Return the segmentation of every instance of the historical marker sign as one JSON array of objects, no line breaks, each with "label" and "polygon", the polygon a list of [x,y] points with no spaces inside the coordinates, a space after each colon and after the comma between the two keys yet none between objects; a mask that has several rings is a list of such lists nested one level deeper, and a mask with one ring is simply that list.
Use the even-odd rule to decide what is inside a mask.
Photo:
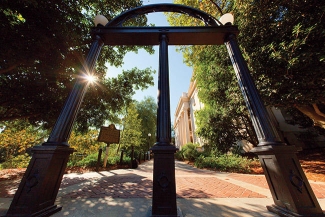
[{"label": "historical marker sign", "polygon": [[115,143],[119,143],[120,137],[120,130],[118,130],[116,129],[114,124],[112,124],[107,127],[102,126],[98,137],[98,141],[101,142],[110,143],[108,144]]}]

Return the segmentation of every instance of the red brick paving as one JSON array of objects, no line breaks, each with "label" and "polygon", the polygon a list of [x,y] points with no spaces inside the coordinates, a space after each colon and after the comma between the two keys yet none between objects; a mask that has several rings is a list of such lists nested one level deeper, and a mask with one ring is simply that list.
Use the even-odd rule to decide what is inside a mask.
[{"label": "red brick paving", "polygon": [[226,181],[221,180],[216,177],[177,177],[176,182],[177,196],[185,198],[237,198],[248,197],[261,198],[265,198],[266,196],[260,194],[241,187]]},{"label": "red brick paving", "polygon": [[312,189],[315,195],[318,199],[324,199],[325,197],[325,186],[324,184],[310,183]]},{"label": "red brick paving", "polygon": [[[240,174],[234,173],[232,174],[231,174],[227,177],[234,179],[251,184],[264,188],[269,189],[265,176],[261,175],[256,175]],[[325,197],[325,183],[321,183],[319,184],[314,182],[310,182],[311,187],[315,195],[318,199],[324,199]]]},{"label": "red brick paving", "polygon": [[[213,171],[201,170],[182,163],[178,163],[176,172],[176,183],[177,197],[182,198],[265,198],[266,196],[237,185],[228,182],[227,179],[233,179],[268,189],[265,177],[260,175],[237,174],[235,173],[224,174],[224,180],[219,179],[217,173]],[[87,179],[83,177],[77,177],[73,178],[65,177],[61,184],[62,188],[78,184],[79,188],[63,196],[73,198],[100,198],[104,197],[121,198],[152,198],[152,167],[148,166],[147,164],[140,165],[138,169],[132,170],[128,170],[123,174],[118,174],[111,176],[105,176],[98,178]],[[15,182],[1,182],[0,197],[13,197],[20,181]],[[325,198],[325,183],[317,183],[311,182],[311,186],[317,198]]]},{"label": "red brick paving", "polygon": [[267,184],[266,179],[264,175],[252,175],[246,174],[230,173],[227,177],[234,179],[251,184],[264,188],[268,189],[269,188]]}]

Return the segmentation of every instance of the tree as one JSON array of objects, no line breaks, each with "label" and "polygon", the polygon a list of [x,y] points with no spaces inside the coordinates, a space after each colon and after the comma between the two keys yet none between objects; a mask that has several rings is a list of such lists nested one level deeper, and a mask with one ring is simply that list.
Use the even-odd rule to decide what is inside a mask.
[{"label": "tree", "polygon": [[[148,151],[148,144],[150,148],[153,145],[155,137],[157,117],[157,103],[156,103],[154,98],[152,97],[145,97],[143,101],[136,103],[136,108],[139,115],[138,117],[141,119],[141,127],[142,135],[141,135],[143,143],[141,149],[144,151]],[[147,138],[149,133],[151,134],[151,137]]]},{"label": "tree", "polygon": [[[96,14],[103,14],[110,20],[125,10],[142,5],[142,1],[138,0],[101,1],[97,0],[86,1],[68,0],[58,1],[54,0],[44,1],[3,0],[0,4],[0,41],[1,45],[0,60],[0,121],[4,121],[20,119],[26,119],[33,123],[45,123],[49,127],[53,125],[73,84],[73,80],[78,73],[89,48],[91,41],[89,30],[93,25],[92,20]],[[92,88],[88,93],[88,97],[84,100],[85,106],[81,112],[81,116],[78,120],[80,125],[84,126],[88,123],[102,122],[102,116],[97,117],[96,114],[106,112],[106,105],[112,105],[108,108],[111,113],[120,107],[130,98],[133,92],[129,90],[137,87],[141,89],[153,84],[152,71],[148,69],[142,70],[135,69],[124,72],[122,76],[117,79],[105,79],[106,63],[116,66],[121,66],[125,54],[130,51],[136,52],[139,48],[138,46],[105,46],[97,63],[96,73],[102,87],[107,93],[122,89],[122,91],[111,97],[104,97],[97,92],[98,88]],[[126,25],[135,26],[145,26],[147,21],[145,15],[127,21]],[[153,53],[152,47],[144,47],[148,52]],[[89,119],[89,114],[96,116]]]},{"label": "tree", "polygon": [[81,133],[77,131],[72,131],[69,141],[69,144],[71,148],[75,149],[76,152],[81,154],[88,155],[94,153],[96,153],[100,147],[100,145],[98,141],[97,140],[99,134],[98,130],[89,130],[88,132],[82,133]]},{"label": "tree", "polygon": [[133,146],[137,149],[139,149],[141,145],[144,142],[142,137],[141,126],[141,118],[140,120],[139,115],[137,112],[136,107],[134,103],[130,103],[127,107],[127,110],[126,115],[124,118],[123,131],[121,132],[121,136],[120,143],[123,148],[129,151],[132,146]]},{"label": "tree", "polygon": [[[236,141],[246,139],[257,146],[257,139],[252,127],[251,122],[234,74],[232,71],[232,66],[225,47],[219,46],[207,46],[193,46],[181,47],[186,62],[194,67],[194,79],[196,79],[200,100],[205,105],[201,110],[196,112],[196,122],[197,128],[196,133],[208,143],[205,145],[212,149],[217,148],[220,152],[225,153],[229,151]],[[196,20],[183,15],[170,14],[169,19],[170,23],[175,26],[182,25],[191,25],[189,26],[204,25],[201,21]],[[187,3],[191,6],[196,7],[213,15],[219,12],[213,3],[209,1],[179,1],[176,3]],[[233,7],[230,3],[223,7]]]},{"label": "tree", "polygon": [[[239,26],[240,32],[238,40],[259,91],[266,105],[280,106],[291,112],[296,118],[295,123],[301,123],[305,126],[309,126],[306,118],[296,112],[298,109],[311,118],[315,126],[325,127],[324,116],[325,107],[324,103],[325,89],[323,80],[324,74],[324,58],[325,44],[318,41],[324,41],[324,18],[325,3],[318,1],[273,1],[271,5],[269,1],[201,1],[179,0],[174,3],[181,3],[198,8],[218,18],[224,13],[231,12],[235,17],[235,24]],[[246,111],[242,110],[242,104],[239,99],[239,91],[230,90],[234,87],[234,76],[230,74],[230,62],[226,63],[222,61],[227,55],[223,48],[211,48],[207,46],[189,46],[180,48],[184,55],[185,61],[194,67],[195,76],[199,87],[199,95],[204,103],[208,105],[206,113],[200,116],[207,118],[204,123],[201,118],[202,123],[206,124],[211,120],[218,120],[215,124],[226,118],[221,115],[227,114],[233,116],[233,120],[238,120],[236,114],[242,113],[247,118]],[[174,25],[203,25],[200,23],[182,15],[171,14],[169,20]],[[206,125],[205,135],[216,135],[217,129],[208,129]],[[250,121],[243,121],[247,119],[242,117],[238,119],[251,126]],[[254,141],[255,136],[251,134],[250,138]],[[233,113],[235,107],[238,111]],[[223,130],[228,129],[224,125]],[[252,132],[250,128],[246,132]]]},{"label": "tree", "polygon": [[325,41],[325,18],[324,14],[325,6],[325,1],[282,1],[276,0],[271,4],[267,1],[260,1],[246,2],[237,5],[237,9],[234,11],[236,19],[241,31],[238,39],[243,48],[244,53],[253,75],[254,79],[263,98],[267,105],[273,105],[282,106],[289,109],[296,108],[313,120],[314,126],[325,128],[325,88],[324,81],[325,73],[324,69],[325,63],[325,44],[320,42]]},{"label": "tree", "polygon": [[0,162],[6,161],[21,154],[25,154],[29,148],[38,144],[44,142],[44,138],[46,134],[46,131],[44,131],[38,127],[33,126],[29,125],[26,121],[21,120],[19,121],[5,123],[1,126],[2,130],[0,134]]},{"label": "tree", "polygon": [[123,109],[132,101],[132,97],[135,93],[135,90],[141,89],[142,90],[153,84],[153,75],[154,71],[149,68],[142,70],[134,68],[128,71],[124,71],[119,75],[115,78],[108,78],[104,80],[98,85],[91,87],[93,93],[85,95],[84,103],[81,108],[79,116],[77,118],[77,129],[80,131],[86,131],[91,126],[98,128],[104,124],[104,122],[108,120],[114,123],[120,123],[119,117],[118,117]]}]

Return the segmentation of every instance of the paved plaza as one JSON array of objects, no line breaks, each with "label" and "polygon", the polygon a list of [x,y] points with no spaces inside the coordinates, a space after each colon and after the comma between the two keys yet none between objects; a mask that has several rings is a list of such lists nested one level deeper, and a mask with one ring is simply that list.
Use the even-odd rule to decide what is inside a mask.
[{"label": "paved plaza", "polygon": [[[81,174],[72,173],[64,176],[57,199],[57,204],[63,207],[62,211],[53,215],[54,217],[67,216],[109,216],[126,217],[133,216],[137,217],[148,216],[152,201],[152,182],[153,160],[140,164],[137,169],[124,169],[98,172],[92,172]],[[266,210],[266,205],[273,205],[273,200],[265,179],[264,175],[255,175],[218,172],[194,168],[184,162],[176,161],[176,179],[177,203],[182,215],[188,217],[203,216],[278,216]],[[310,181],[311,186],[323,209],[325,209],[325,183]],[[8,190],[8,195],[3,195],[0,199],[0,216],[3,215],[8,208],[14,192]]]}]

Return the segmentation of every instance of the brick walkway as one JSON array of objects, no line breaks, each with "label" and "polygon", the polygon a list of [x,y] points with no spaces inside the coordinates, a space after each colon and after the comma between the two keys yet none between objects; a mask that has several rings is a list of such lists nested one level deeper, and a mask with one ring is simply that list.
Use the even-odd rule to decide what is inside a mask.
[{"label": "brick walkway", "polygon": [[[182,162],[176,162],[176,189],[178,198],[267,198],[271,197],[264,175],[252,175],[232,173],[222,173],[194,168]],[[99,198],[103,197],[122,198],[152,198],[152,161],[139,165],[139,169],[129,170],[119,170],[108,172],[103,172],[101,178],[92,178],[92,182],[88,184],[89,179],[82,179],[80,177],[74,177],[70,179],[67,175],[64,179],[62,186],[72,184],[68,183],[76,178],[79,183],[77,188],[61,196],[65,198]],[[325,195],[325,183],[310,183],[313,189],[317,198],[322,199]]]},{"label": "brick walkway", "polygon": [[[117,198],[152,198],[152,168],[153,160],[142,164],[136,169],[127,169],[96,173],[95,172],[82,174],[66,174],[63,179],[59,195],[64,198],[102,198],[106,197]],[[231,173],[223,173],[198,169],[184,163],[176,161],[176,189],[178,198],[270,198],[271,196],[264,175],[254,175]],[[325,183],[319,182],[310,182],[312,188],[317,198],[321,199],[325,198]],[[2,188],[0,191],[0,197],[12,197],[18,185],[12,185],[6,189]]]}]

